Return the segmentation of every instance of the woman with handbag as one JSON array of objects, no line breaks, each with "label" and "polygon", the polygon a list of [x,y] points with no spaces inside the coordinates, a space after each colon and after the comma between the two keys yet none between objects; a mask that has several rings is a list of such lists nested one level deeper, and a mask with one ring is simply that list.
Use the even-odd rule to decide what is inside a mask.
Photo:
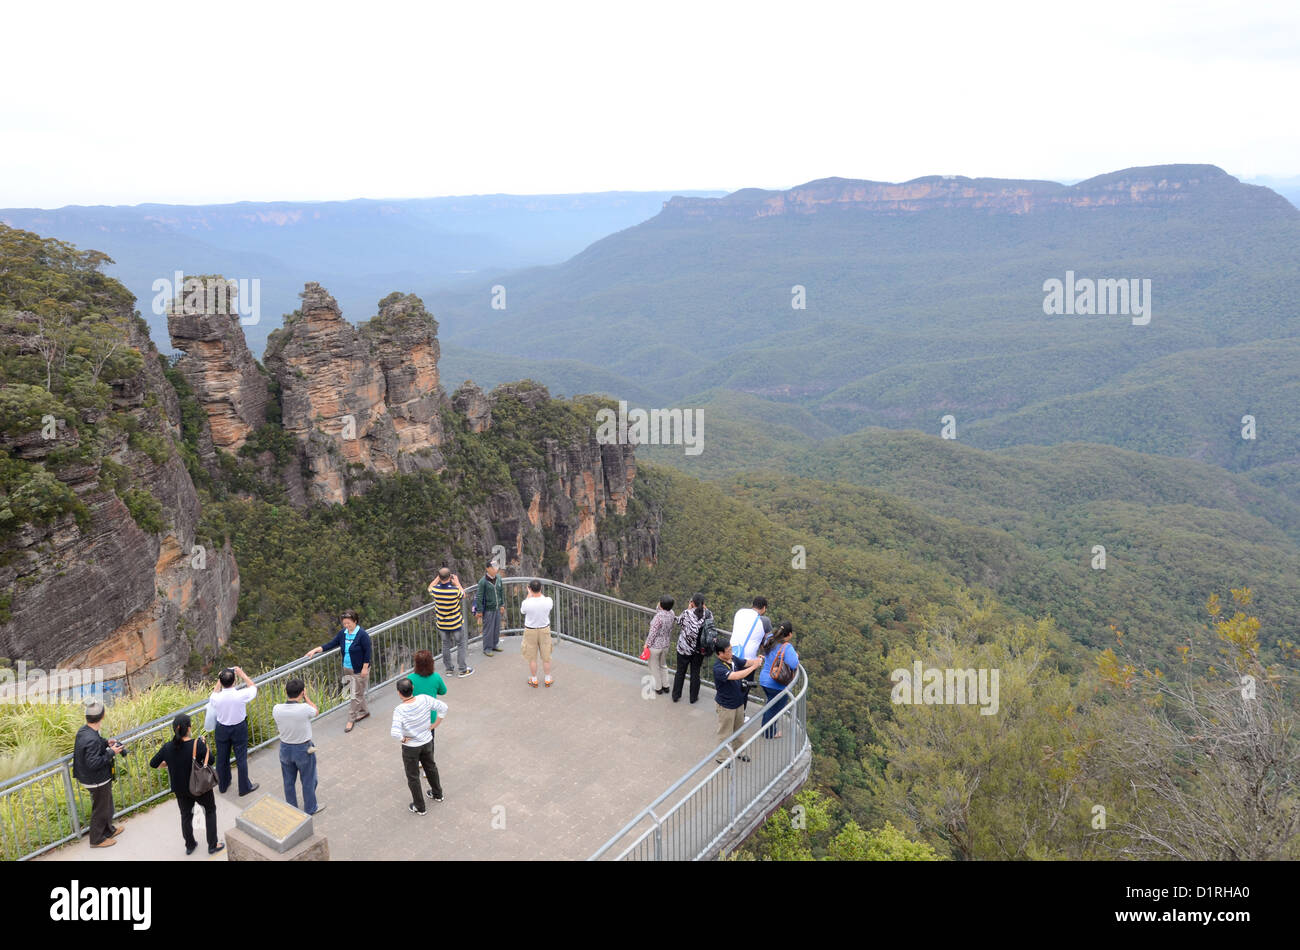
[{"label": "woman with handbag", "polygon": [[216,854],[226,847],[218,841],[215,797],[213,791],[217,781],[215,771],[212,766],[210,750],[201,738],[191,738],[191,718],[182,712],[173,719],[173,738],[162,745],[149,764],[152,768],[167,767],[171,789],[176,796],[181,815],[182,831],[187,855],[192,854],[198,845],[192,830],[193,809],[196,803],[204,808],[208,849],[208,854]]},{"label": "woman with handbag", "polygon": [[799,663],[799,658],[792,644],[793,627],[790,621],[783,621],[765,640],[759,651],[765,656],[759,681],[764,690],[768,700],[764,707],[762,723],[766,728],[764,735],[768,738],[780,738],[782,734],[776,726],[769,726],[770,721],[785,707],[789,700],[789,694],[782,696],[779,701],[774,701],[793,680]]}]

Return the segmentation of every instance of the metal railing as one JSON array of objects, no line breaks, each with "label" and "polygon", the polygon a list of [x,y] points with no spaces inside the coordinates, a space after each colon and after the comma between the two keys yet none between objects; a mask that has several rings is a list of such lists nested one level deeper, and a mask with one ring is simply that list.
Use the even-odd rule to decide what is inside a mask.
[{"label": "metal railing", "polygon": [[[649,823],[616,857],[623,859],[693,859],[705,855],[736,823],[747,817],[794,767],[809,748],[806,720],[807,678],[800,666],[797,677],[776,701],[789,700],[773,719],[773,729],[782,731],[781,739],[764,739],[756,716],[732,736],[750,761],[732,761],[733,769],[714,763],[714,757],[729,744],[723,743],[642,811],[592,857],[600,858]],[[0,784],[0,860],[28,859],[80,837],[89,827],[90,795],[72,776],[70,754]],[[637,663],[653,609],[560,582],[539,578],[553,601],[552,630],[559,637]],[[298,659],[257,677],[258,695],[248,706],[249,753],[278,741],[271,708],[283,698],[283,685],[292,677],[302,678],[321,717],[347,704],[340,651],[336,649],[309,659]],[[179,712],[193,714],[205,711],[206,699],[116,736],[135,753],[116,759],[115,818],[141,808],[170,795],[166,772],[147,768],[154,744],[169,738],[172,718]],[[430,602],[368,629],[373,645],[368,695],[412,669],[413,655],[422,648],[440,654],[441,640]],[[522,632],[520,605],[531,577],[502,577],[506,598],[505,633]],[[479,639],[475,623],[467,616],[473,588],[462,609],[469,639]],[[206,724],[196,716],[195,732]],[[677,794],[694,780],[688,792]]]},{"label": "metal railing", "polygon": [[774,805],[784,797],[782,784],[811,750],[807,729],[807,677],[801,664],[792,683],[769,702],[778,709],[766,722],[759,713],[767,705],[760,702],[751,718],[598,849],[590,861],[612,856],[615,860],[698,860],[714,853],[742,822],[757,822],[766,803]]},{"label": "metal railing", "polygon": [[[72,777],[72,755],[67,756],[0,783],[0,860],[26,860],[73,840],[88,832],[91,805],[89,792]],[[341,651],[335,649],[309,659],[300,658],[254,678],[259,693],[247,706],[250,753],[279,740],[271,708],[284,699],[283,687],[291,677],[301,678],[321,717],[347,704],[350,698],[344,689]],[[115,817],[122,816],[171,795],[166,771],[147,767],[156,745],[170,738],[173,716],[182,712],[194,716],[194,733],[205,730],[206,698],[153,721],[121,733],[107,731],[130,749],[131,755],[115,758]],[[412,658],[419,649],[441,650],[431,602],[368,629],[372,642],[372,658],[367,695],[390,683],[412,668]]]}]

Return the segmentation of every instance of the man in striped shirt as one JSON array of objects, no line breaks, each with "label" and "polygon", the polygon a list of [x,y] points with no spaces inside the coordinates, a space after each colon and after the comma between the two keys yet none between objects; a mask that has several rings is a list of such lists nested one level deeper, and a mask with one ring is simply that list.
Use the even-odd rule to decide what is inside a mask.
[{"label": "man in striped shirt", "polygon": [[433,730],[443,720],[442,716],[431,724],[431,711],[434,707],[435,698],[427,695],[415,695],[413,681],[404,676],[395,684],[402,701],[394,708],[391,735],[401,741],[404,770],[412,797],[408,810],[422,817],[427,813],[419,782],[419,770],[421,766],[429,783],[428,797],[439,803],[443,801],[443,792],[433,754]]},{"label": "man in striped shirt", "polygon": [[453,644],[457,647],[459,666],[458,676],[464,677],[473,674],[474,669],[468,666],[467,653],[467,633],[464,625],[462,604],[465,593],[456,574],[446,567],[442,567],[434,581],[429,584],[428,591],[434,599],[437,629],[443,642],[444,670],[449,674],[457,669],[452,662]]}]

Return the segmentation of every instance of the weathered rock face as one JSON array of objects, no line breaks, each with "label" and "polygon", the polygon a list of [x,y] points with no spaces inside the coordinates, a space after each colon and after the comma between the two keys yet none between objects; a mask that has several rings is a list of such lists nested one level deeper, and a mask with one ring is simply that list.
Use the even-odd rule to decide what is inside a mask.
[{"label": "weathered rock face", "polygon": [[468,379],[452,396],[452,404],[455,410],[466,417],[471,432],[481,433],[491,426],[491,406],[489,400],[480,388]]},{"label": "weathered rock face", "polygon": [[[509,573],[545,576],[598,589],[615,588],[624,568],[653,561],[657,555],[657,526],[654,513],[647,513],[637,522],[622,525],[621,531],[600,530],[605,524],[628,514],[636,471],[633,445],[599,445],[593,425],[583,436],[571,441],[543,437],[538,444],[544,459],[542,466],[516,467],[511,473],[514,491],[501,491],[491,498],[488,510],[479,520],[472,545],[488,553],[498,543],[505,549]],[[478,403],[481,391],[463,386],[453,404],[476,409],[466,420],[491,419],[491,408],[504,399],[518,400],[528,411],[538,411],[551,400],[548,391],[541,385],[523,383],[502,385],[485,398],[486,408]]]},{"label": "weathered rock face", "polygon": [[[439,381],[437,324],[417,296],[393,293],[379,303],[377,316],[354,328],[344,317],[334,299],[317,283],[304,288],[302,306],[271,339],[265,363],[280,392],[282,426],[295,440],[300,458],[281,473],[292,504],[340,503],[373,487],[376,477],[425,470],[444,471],[448,420],[459,415],[469,433],[494,443],[493,406],[510,399],[518,433],[547,431],[547,413],[555,408],[545,387],[526,382],[501,386],[489,396],[468,380],[448,401]],[[533,573],[605,587],[615,586],[624,566],[653,558],[656,532],[625,525],[632,539],[599,532],[602,521],[626,515],[636,472],[632,446],[601,446],[592,427],[577,426],[564,439],[539,437],[540,464],[513,465],[510,484],[502,484],[484,504],[471,509],[461,537],[465,548],[481,551],[484,563],[498,543],[504,548],[510,573]],[[241,341],[230,336],[230,349],[210,348],[195,358],[242,364]],[[201,381],[221,376],[222,367],[193,366],[190,372]],[[481,571],[483,563],[458,565],[469,576]],[[210,418],[224,418],[222,412],[205,403]]]},{"label": "weathered rock face", "polygon": [[306,495],[312,501],[341,502],[365,490],[367,472],[381,475],[442,468],[442,424],[438,409],[441,398],[437,369],[438,347],[435,322],[415,296],[390,295],[374,319],[356,329],[344,319],[335,300],[317,283],[306,284],[300,313],[286,319],[286,328],[271,335],[265,363],[281,389],[283,428],[297,438],[305,459]]},{"label": "weathered rock face", "polygon": [[[83,528],[70,516],[43,527],[26,526],[0,554],[0,589],[13,590],[9,622],[0,627],[0,653],[43,667],[95,667],[123,661],[133,686],[178,676],[194,652],[211,656],[227,636],[238,602],[239,574],[230,547],[212,550],[195,547],[199,505],[194,486],[175,449],[181,419],[176,394],[163,376],[153,344],[133,324],[128,344],[144,357],[141,373],[114,384],[112,412],[131,417],[138,433],[155,438],[154,457],[131,446],[127,432],[121,432],[87,464],[62,470],[60,476],[85,504],[91,517]],[[120,496],[99,479],[107,461],[123,468],[136,491],[145,491],[160,503],[164,529],[154,534],[140,529]],[[35,461],[50,451],[75,447],[80,439],[75,424],[60,428],[59,439],[40,444],[7,444],[16,457]]]},{"label": "weathered rock face", "polygon": [[1137,207],[1185,204],[1202,200],[1209,208],[1221,196],[1231,193],[1233,205],[1245,204],[1291,218],[1300,215],[1285,199],[1265,188],[1244,185],[1218,167],[1208,165],[1171,165],[1129,169],[1096,177],[1070,186],[1048,181],[988,179],[973,179],[962,176],[927,176],[900,184],[835,178],[814,181],[783,192],[747,188],[722,198],[675,197],[664,204],[667,217],[748,219],[784,215],[806,215],[840,209],[891,215],[910,214],[936,209],[967,208],[991,213],[1022,214],[1061,208]]},{"label": "weathered rock face", "polygon": [[241,448],[252,431],[264,424],[268,392],[268,379],[261,371],[247,346],[237,312],[230,307],[223,313],[215,306],[208,306],[204,312],[196,313],[181,306],[174,306],[168,314],[168,329],[173,345],[185,355],[175,364],[194,392],[208,417],[207,437],[200,443],[200,458],[211,468],[216,460],[213,448],[235,453]]},{"label": "weathered rock face", "polygon": [[[371,352],[384,381],[383,407],[396,437],[396,449],[378,440],[380,456],[397,470],[440,467],[440,457],[431,450],[443,443],[443,431],[439,408],[441,397],[438,368],[440,349],[436,336],[437,324],[416,295],[393,294],[380,303],[378,315],[359,327],[360,336],[369,343]],[[417,456],[407,468],[403,468],[401,456],[413,453]]]}]

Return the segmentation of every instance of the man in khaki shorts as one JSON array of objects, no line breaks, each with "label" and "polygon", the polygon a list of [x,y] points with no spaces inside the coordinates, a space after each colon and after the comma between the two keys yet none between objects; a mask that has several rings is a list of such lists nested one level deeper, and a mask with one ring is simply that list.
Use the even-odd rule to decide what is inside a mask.
[{"label": "man in khaki shorts", "polygon": [[550,614],[553,607],[552,599],[542,594],[541,580],[534,579],[529,582],[529,592],[522,602],[520,607],[524,622],[522,653],[529,663],[530,671],[529,686],[538,688],[537,671],[537,659],[540,652],[545,676],[545,686],[549,687],[553,685],[551,670],[552,643],[550,625]]}]

